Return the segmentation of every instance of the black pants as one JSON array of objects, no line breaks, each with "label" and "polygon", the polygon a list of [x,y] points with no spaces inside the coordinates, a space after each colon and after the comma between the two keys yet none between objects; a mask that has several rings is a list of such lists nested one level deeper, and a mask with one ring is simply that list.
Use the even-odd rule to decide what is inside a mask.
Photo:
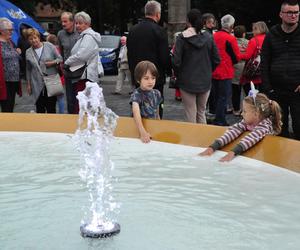
[{"label": "black pants", "polygon": [[6,82],[7,99],[6,100],[2,100],[0,101],[1,111],[4,112],[13,112],[14,107],[15,103],[15,98],[17,91],[18,93],[19,87],[19,82]]},{"label": "black pants", "polygon": [[226,79],[222,80],[214,80],[215,84],[215,88],[216,106],[216,115],[215,119],[214,124],[220,126],[228,126],[228,124],[226,120],[226,111],[228,102],[231,95],[232,87],[232,80],[230,79]]},{"label": "black pants", "polygon": [[159,112],[160,118],[161,120],[163,116],[163,112],[164,98],[164,85],[162,84],[160,85],[155,85],[154,89],[156,89],[160,91],[162,99],[162,101],[159,107]]},{"label": "black pants", "polygon": [[216,113],[216,104],[217,100],[216,95],[216,80],[212,80],[212,83],[210,92],[208,100],[208,107],[209,113],[214,114]]},{"label": "black pants", "polygon": [[279,104],[282,110],[282,123],[283,121],[282,131],[280,135],[286,137],[291,137],[290,133],[289,132],[289,114],[291,115],[292,125],[293,130],[294,134],[294,139],[300,140],[300,93],[298,92],[296,93],[292,92],[286,93],[282,93],[282,91],[277,91],[277,95],[276,100]]},{"label": "black pants", "polygon": [[232,100],[233,110],[235,111],[239,111],[240,109],[241,92],[241,85],[236,84],[232,84]]},{"label": "black pants", "polygon": [[56,113],[56,102],[57,100],[56,96],[52,97],[48,97],[47,94],[47,90],[45,86],[43,90],[42,90],[40,95],[36,102],[36,112],[39,113]]},{"label": "black pants", "polygon": [[67,102],[67,109],[69,114],[75,114],[75,110],[76,102],[78,102],[76,98],[77,93],[76,90],[76,83],[72,83],[71,79],[69,79],[65,77],[66,94]]}]

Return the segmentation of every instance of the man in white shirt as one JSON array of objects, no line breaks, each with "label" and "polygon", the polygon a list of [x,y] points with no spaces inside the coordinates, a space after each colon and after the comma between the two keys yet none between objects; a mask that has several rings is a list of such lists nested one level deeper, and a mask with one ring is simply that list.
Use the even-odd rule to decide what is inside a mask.
[{"label": "man in white shirt", "polygon": [[124,83],[124,80],[127,78],[130,85],[133,88],[131,81],[131,74],[129,68],[127,55],[127,51],[126,40],[127,40],[126,36],[122,36],[120,40],[121,44],[121,46],[118,61],[118,73],[117,82],[115,88],[115,92],[112,94],[120,95],[121,93],[122,87]]}]

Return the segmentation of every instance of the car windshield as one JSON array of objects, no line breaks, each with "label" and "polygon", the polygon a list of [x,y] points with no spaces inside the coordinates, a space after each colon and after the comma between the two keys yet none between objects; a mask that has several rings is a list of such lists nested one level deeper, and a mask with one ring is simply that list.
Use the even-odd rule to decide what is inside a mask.
[{"label": "car windshield", "polygon": [[118,36],[112,36],[104,35],[102,36],[101,37],[101,43],[100,47],[103,48],[118,48],[119,46],[120,41],[120,37]]}]

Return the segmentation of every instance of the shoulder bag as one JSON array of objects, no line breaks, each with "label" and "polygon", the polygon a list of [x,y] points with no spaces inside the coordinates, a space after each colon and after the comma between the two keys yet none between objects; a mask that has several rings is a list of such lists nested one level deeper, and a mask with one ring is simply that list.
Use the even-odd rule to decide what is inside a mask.
[{"label": "shoulder bag", "polygon": [[255,52],[251,58],[246,62],[243,70],[242,75],[248,79],[252,79],[261,75],[260,69],[261,55],[260,57],[261,52],[261,48],[259,46],[259,42],[258,44],[257,38],[255,38],[256,44],[256,48]]},{"label": "shoulder bag", "polygon": [[47,90],[47,93],[48,97],[57,96],[64,94],[64,90],[60,77],[58,73],[50,75],[48,75],[42,72],[39,61],[38,61],[32,48],[31,49],[31,53],[34,59],[37,64],[37,67],[40,73],[41,74]]}]

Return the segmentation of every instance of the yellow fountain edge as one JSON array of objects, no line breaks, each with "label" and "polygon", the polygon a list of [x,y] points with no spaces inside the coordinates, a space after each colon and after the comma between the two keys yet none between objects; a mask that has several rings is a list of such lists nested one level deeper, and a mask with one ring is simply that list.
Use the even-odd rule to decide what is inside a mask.
[{"label": "yellow fountain edge", "polygon": [[[223,134],[226,128],[217,126],[197,124],[164,120],[144,120],[145,128],[151,133],[153,140],[171,143],[194,146],[207,147],[216,138]],[[44,114],[13,113],[0,113],[0,131],[46,132],[74,133],[77,127],[78,115]],[[300,141],[284,138],[277,136],[267,136],[263,140],[254,147],[243,154],[244,156],[259,160],[292,170],[300,173]],[[115,136],[122,137],[138,138],[138,133],[133,119],[128,117],[120,117],[115,132]],[[226,146],[223,150],[228,151],[237,141]]]}]

